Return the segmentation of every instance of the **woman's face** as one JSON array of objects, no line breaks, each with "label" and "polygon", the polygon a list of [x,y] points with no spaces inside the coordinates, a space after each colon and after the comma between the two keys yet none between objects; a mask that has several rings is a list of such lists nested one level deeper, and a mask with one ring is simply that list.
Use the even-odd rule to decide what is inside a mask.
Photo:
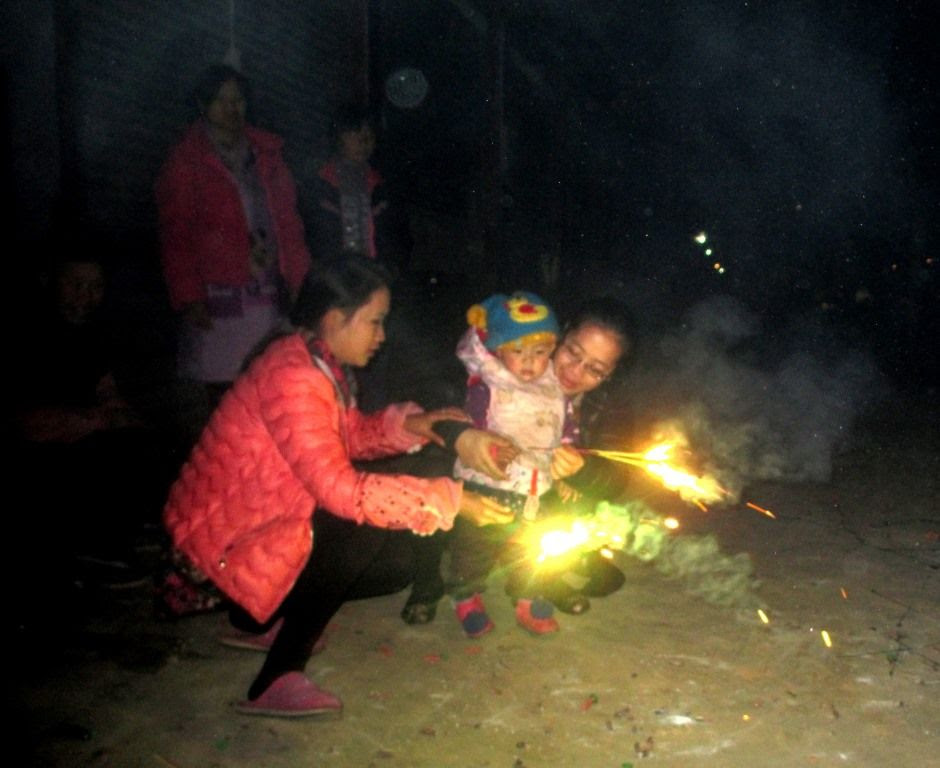
[{"label": "woman's face", "polygon": [[245,126],[246,100],[237,81],[233,79],[224,82],[214,98],[206,107],[206,119],[216,139],[224,144],[233,144],[242,136]]},{"label": "woman's face", "polygon": [[385,339],[384,323],[390,308],[390,291],[383,287],[373,292],[367,302],[354,311],[351,315],[345,316],[339,313],[328,319],[322,331],[322,338],[330,350],[340,363],[356,367],[364,367],[381,346]]},{"label": "woman's face", "polygon": [[559,345],[554,356],[555,371],[562,390],[569,397],[594,390],[610,376],[620,359],[626,351],[620,337],[609,329],[593,324],[584,324],[567,334]]}]

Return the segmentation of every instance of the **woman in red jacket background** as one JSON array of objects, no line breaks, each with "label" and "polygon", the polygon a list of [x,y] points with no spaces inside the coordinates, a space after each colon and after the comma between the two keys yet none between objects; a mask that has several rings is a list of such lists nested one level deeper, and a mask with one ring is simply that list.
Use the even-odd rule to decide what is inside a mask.
[{"label": "woman in red jacket background", "polygon": [[[511,515],[492,501],[463,490],[461,482],[449,479],[363,473],[350,462],[415,450],[430,441],[443,442],[431,429],[438,420],[466,417],[453,408],[426,413],[413,403],[394,404],[372,415],[358,411],[350,367],[363,367],[381,346],[390,299],[387,272],[376,263],[357,255],[317,262],[305,278],[290,318],[297,331],[273,341],[224,396],[171,491],[163,518],[177,548],[208,578],[257,622],[276,629],[264,665],[238,710],[251,715],[300,716],[341,710],[341,701],[306,678],[302,672],[323,629],[344,601],[399,591],[411,581],[412,569],[397,537],[382,529],[408,529],[421,535],[450,528],[458,512],[481,524],[509,521]],[[493,462],[489,446],[475,445],[473,457],[464,455],[460,441],[455,446],[462,459]],[[492,436],[493,444],[510,444]]]},{"label": "woman in red jacket background", "polygon": [[264,336],[284,320],[289,302],[296,294],[310,261],[298,208],[294,180],[282,157],[282,138],[246,123],[248,83],[242,74],[226,65],[209,67],[197,85],[195,99],[201,115],[172,150],[158,178],[155,189],[159,218],[162,264],[171,304],[180,316],[178,371],[183,380],[203,383],[210,408],[236,376],[246,356]]}]

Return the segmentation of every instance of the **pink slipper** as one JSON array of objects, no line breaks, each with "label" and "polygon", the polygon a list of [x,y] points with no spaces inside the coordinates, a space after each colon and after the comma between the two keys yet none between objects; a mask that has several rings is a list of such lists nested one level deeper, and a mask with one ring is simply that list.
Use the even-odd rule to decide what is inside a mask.
[{"label": "pink slipper", "polygon": [[298,717],[340,715],[343,707],[341,700],[333,694],[321,689],[298,671],[293,671],[280,676],[256,699],[239,702],[236,706],[236,712],[248,715],[261,715],[277,717]]}]

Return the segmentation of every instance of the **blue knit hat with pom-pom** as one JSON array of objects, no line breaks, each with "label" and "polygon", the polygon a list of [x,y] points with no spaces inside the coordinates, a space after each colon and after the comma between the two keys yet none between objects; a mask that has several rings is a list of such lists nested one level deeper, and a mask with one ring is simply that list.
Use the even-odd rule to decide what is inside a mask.
[{"label": "blue knit hat with pom-pom", "polygon": [[555,342],[559,335],[559,326],[555,314],[543,299],[534,293],[519,291],[509,296],[502,294],[492,295],[479,304],[473,305],[467,312],[467,320],[470,325],[476,328],[486,348],[492,352],[507,344],[533,344],[547,341]]}]

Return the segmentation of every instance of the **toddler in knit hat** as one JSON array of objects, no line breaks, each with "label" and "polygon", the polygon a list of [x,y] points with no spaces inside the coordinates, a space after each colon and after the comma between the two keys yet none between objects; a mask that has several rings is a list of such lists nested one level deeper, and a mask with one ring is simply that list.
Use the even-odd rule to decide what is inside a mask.
[{"label": "toddler in knit hat", "polygon": [[[555,314],[543,299],[532,293],[521,291],[509,295],[495,294],[467,310],[468,329],[458,344],[457,354],[468,371],[466,409],[476,426],[502,434],[516,441],[521,454],[507,467],[505,480],[495,480],[456,461],[454,472],[467,488],[494,497],[517,514],[517,520],[534,520],[538,512],[539,498],[551,488],[550,464],[552,451],[560,444],[565,414],[565,400],[552,366],[552,357],[560,332]],[[483,606],[480,594],[485,588],[486,579],[505,547],[510,546],[517,525],[476,527],[457,525],[452,548],[452,567],[458,619],[469,636],[478,637],[494,627]],[[551,604],[544,600],[521,599],[516,602],[517,623],[536,635],[558,630],[558,624],[551,614]]]}]

